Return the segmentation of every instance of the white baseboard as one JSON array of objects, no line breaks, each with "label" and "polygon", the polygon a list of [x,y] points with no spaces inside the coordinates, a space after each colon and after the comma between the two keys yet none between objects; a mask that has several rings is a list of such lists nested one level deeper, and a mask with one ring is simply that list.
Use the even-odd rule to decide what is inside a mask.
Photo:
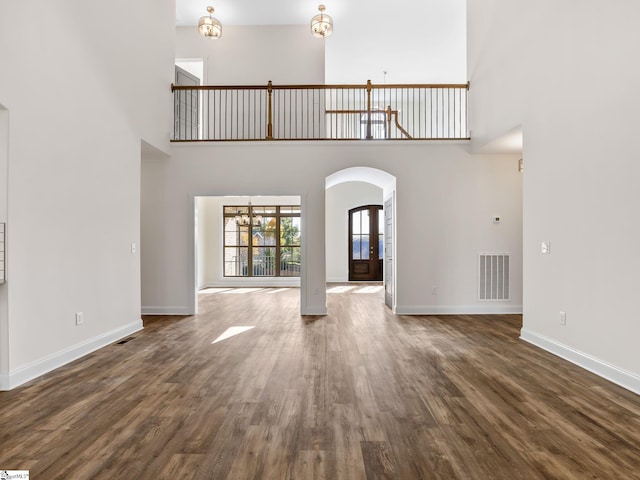
[{"label": "white baseboard", "polygon": [[579,366],[599,376],[635,393],[640,395],[640,376],[624,370],[585,353],[581,352],[547,337],[522,327],[520,338],[525,341],[540,348]]},{"label": "white baseboard", "polygon": [[485,314],[522,314],[522,305],[496,305],[488,304],[486,305],[456,306],[457,305],[426,305],[422,306],[406,305],[396,305],[395,313],[399,315],[471,315],[476,314],[480,315]]},{"label": "white baseboard", "polygon": [[8,390],[12,389],[62,366],[114,342],[141,330],[143,327],[142,319],[139,319],[128,324],[50,355],[11,372],[7,375],[0,375],[0,390]]},{"label": "white baseboard", "polygon": [[157,306],[142,306],[141,311],[142,315],[192,315],[195,313],[191,311],[190,312],[190,308],[186,306],[177,306],[173,307]]}]

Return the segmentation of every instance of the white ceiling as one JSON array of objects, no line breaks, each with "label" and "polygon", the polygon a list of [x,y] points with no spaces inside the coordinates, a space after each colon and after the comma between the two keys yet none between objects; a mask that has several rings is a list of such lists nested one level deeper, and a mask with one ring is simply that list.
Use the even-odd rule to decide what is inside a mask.
[{"label": "white ceiling", "polygon": [[[318,13],[317,7],[324,0],[272,0],[268,1],[260,0],[176,0],[176,25],[181,26],[197,25],[199,18],[204,15],[208,15],[206,8],[210,5],[215,8],[214,16],[225,25],[296,25],[308,23],[313,15]],[[326,13],[335,18],[344,8],[351,8],[348,1],[342,0],[331,0],[325,3],[327,8]]]},{"label": "white ceiling", "polygon": [[197,24],[200,17],[208,14],[206,10],[209,5],[215,8],[214,16],[225,25],[298,25],[309,23],[312,16],[318,13],[318,7],[322,2],[326,7],[325,13],[332,16],[337,26],[342,19],[356,19],[362,16],[369,18],[373,17],[379,19],[409,15],[417,19],[423,18],[428,24],[429,20],[449,10],[449,4],[461,3],[457,0],[297,0],[176,0],[176,26],[192,26]]}]

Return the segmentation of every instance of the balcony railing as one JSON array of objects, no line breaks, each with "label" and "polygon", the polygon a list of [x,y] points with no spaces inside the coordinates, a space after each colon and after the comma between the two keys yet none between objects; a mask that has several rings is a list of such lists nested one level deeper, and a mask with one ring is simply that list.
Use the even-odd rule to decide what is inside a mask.
[{"label": "balcony railing", "polygon": [[275,255],[269,255],[263,254],[252,258],[251,267],[249,264],[249,260],[246,255],[232,256],[224,262],[225,266],[224,273],[224,277],[245,277],[249,276],[258,277],[273,277],[277,276],[284,277],[300,277],[300,262],[289,259],[281,258],[279,272],[277,269],[277,260]]},{"label": "balcony railing", "polygon": [[174,97],[174,142],[277,140],[369,140],[373,139],[400,140],[457,140],[469,138],[467,111],[468,84],[441,84],[373,85],[370,81],[363,85],[273,85],[271,81],[265,86],[171,86]]}]

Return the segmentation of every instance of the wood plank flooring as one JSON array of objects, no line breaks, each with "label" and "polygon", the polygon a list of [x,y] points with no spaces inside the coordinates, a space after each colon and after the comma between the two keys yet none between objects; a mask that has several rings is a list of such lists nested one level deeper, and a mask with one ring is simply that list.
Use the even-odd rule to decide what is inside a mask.
[{"label": "wood plank flooring", "polygon": [[[28,469],[33,479],[382,479],[640,479],[640,397],[519,340],[520,316],[393,316],[380,302],[380,293],[358,293],[359,286],[348,292],[328,294],[330,316],[300,317],[297,289],[214,290],[201,294],[198,316],[145,318],[145,329],[123,344],[115,343],[13,391],[0,393],[0,469]],[[231,326],[255,327],[216,343],[211,343]]]}]

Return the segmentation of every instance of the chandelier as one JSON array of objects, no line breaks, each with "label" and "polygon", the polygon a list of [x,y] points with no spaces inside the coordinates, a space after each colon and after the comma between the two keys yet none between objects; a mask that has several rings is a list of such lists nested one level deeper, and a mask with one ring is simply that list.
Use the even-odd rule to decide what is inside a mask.
[{"label": "chandelier", "polygon": [[328,15],[324,13],[326,7],[322,4],[317,7],[320,13],[314,16],[311,20],[311,31],[312,35],[318,38],[323,38],[328,36],[332,34],[333,28],[333,22],[332,18]]},{"label": "chandelier", "polygon": [[261,226],[263,220],[261,215],[253,215],[253,209],[249,201],[248,208],[248,214],[239,214],[234,217],[235,222],[237,226]]},{"label": "chandelier", "polygon": [[221,22],[212,16],[214,8],[208,5],[207,10],[209,13],[208,17],[206,15],[200,18],[198,28],[199,32],[206,38],[213,39],[219,39],[222,35],[222,26]]}]

